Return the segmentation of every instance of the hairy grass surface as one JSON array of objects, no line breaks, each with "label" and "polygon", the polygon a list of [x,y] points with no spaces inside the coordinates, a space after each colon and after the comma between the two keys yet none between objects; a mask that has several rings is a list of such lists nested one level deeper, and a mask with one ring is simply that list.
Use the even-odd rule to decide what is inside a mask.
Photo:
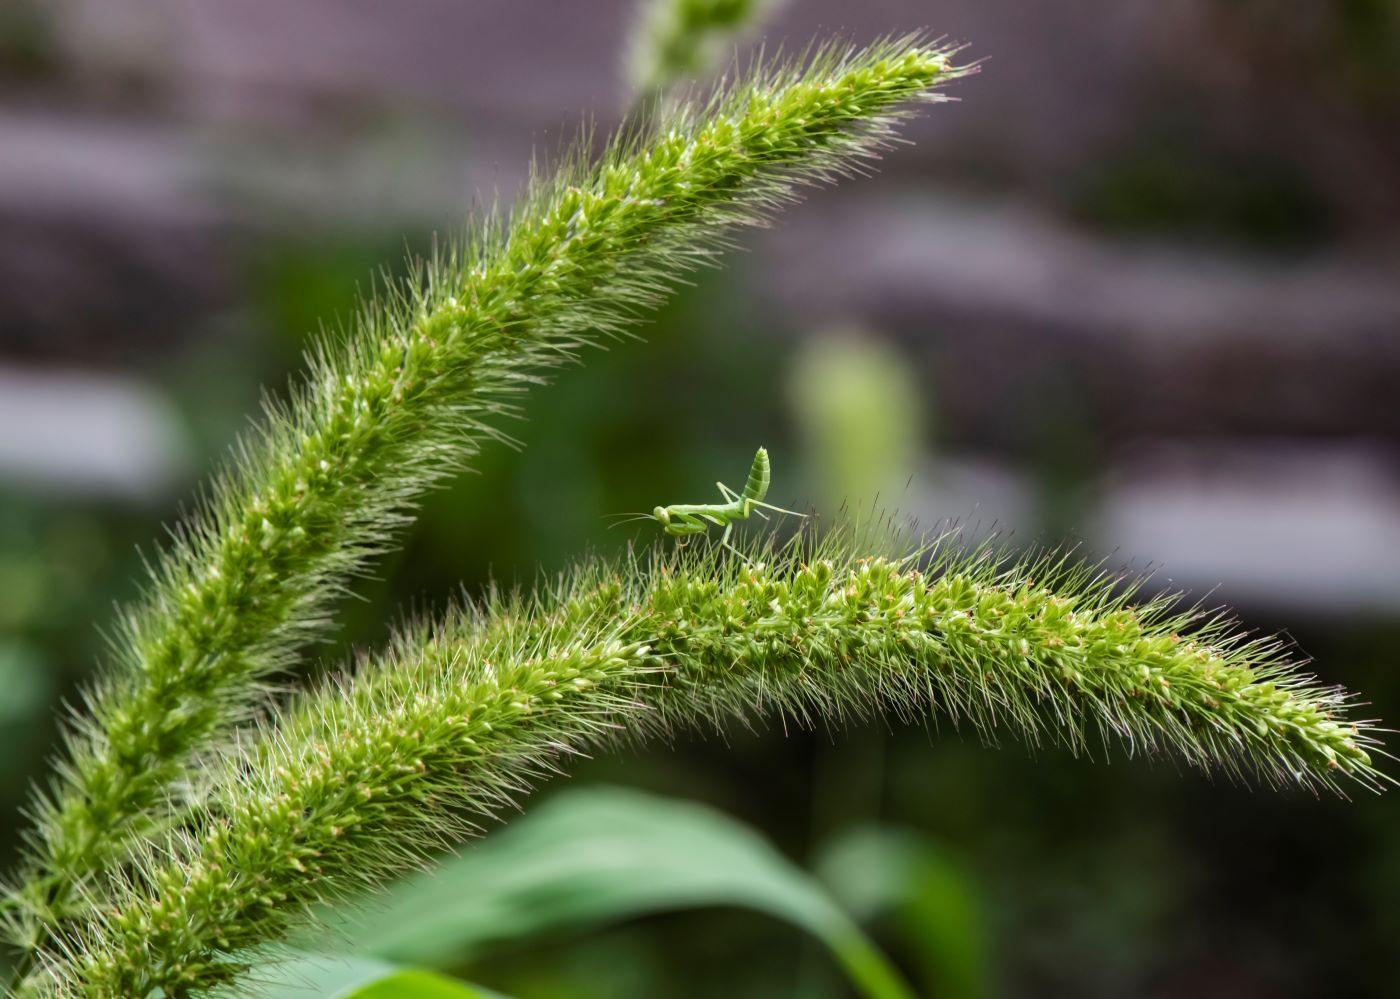
[{"label": "hairy grass surface", "polygon": [[677,107],[588,163],[580,154],[536,179],[509,217],[484,219],[465,239],[419,267],[415,278],[367,304],[350,329],[315,346],[309,373],[285,402],[268,402],[266,418],[155,563],[147,597],[126,613],[112,643],[115,661],[69,729],[68,752],[51,789],[33,806],[36,820],[5,926],[7,941],[32,956],[64,920],[101,900],[96,876],[145,836],[158,835],[178,810],[190,756],[245,722],[265,695],[267,681],[294,661],[301,646],[327,623],[329,606],[366,561],[390,545],[423,491],[470,459],[525,388],[583,347],[625,330],[663,298],[678,275],[713,258],[736,226],[762,224],[804,185],[858,170],[888,142],[890,126],[909,102],[940,100],[935,88],[960,74],[944,49],[905,38],[858,50],[824,47],[805,60],[757,68],[696,108]]},{"label": "hairy grass surface", "polygon": [[405,632],[385,653],[296,702],[240,750],[213,764],[206,808],[189,827],[144,851],[110,893],[111,908],[84,921],[46,970],[48,992],[77,996],[180,995],[236,978],[255,948],[283,936],[318,901],[349,898],[470,832],[573,754],[625,739],[663,736],[681,726],[711,726],[776,717],[810,726],[878,714],[917,720],[935,714],[991,738],[1000,732],[1081,752],[1116,745],[1130,754],[1162,754],[1203,768],[1280,785],[1339,788],[1343,781],[1376,787],[1372,729],[1348,717],[1346,694],[1314,683],[1274,640],[1246,640],[1220,619],[1155,601],[1136,607],[1117,579],[1055,560],[1005,564],[988,552],[860,541],[840,533],[817,543],[804,536],[780,548],[761,541],[740,557],[703,544],[618,564],[589,563],[529,596],[498,595]]}]

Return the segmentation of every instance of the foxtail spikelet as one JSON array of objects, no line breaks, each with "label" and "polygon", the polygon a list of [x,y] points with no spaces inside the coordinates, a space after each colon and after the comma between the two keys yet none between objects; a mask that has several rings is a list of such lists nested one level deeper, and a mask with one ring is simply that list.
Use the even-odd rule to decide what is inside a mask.
[{"label": "foxtail spikelet", "polygon": [[613,144],[592,164],[577,154],[548,176],[537,176],[512,214],[479,223],[462,243],[420,266],[414,279],[366,305],[347,333],[316,344],[308,373],[285,403],[268,402],[266,418],[157,562],[146,598],[128,611],[114,640],[115,666],[87,695],[87,715],[74,723],[57,781],[34,807],[36,822],[5,931],[10,943],[31,953],[92,896],[90,881],[140,839],[168,825],[169,801],[191,755],[249,719],[270,677],[293,662],[298,649],[325,624],[330,603],[368,559],[386,548],[424,490],[472,457],[522,390],[584,346],[624,331],[662,299],[679,274],[714,258],[735,226],[762,224],[803,186],[858,170],[888,142],[890,127],[910,102],[940,100],[935,88],[966,71],[949,66],[950,51],[908,37],[858,49],[824,47],[805,61],[755,69],[697,108],[677,108]]},{"label": "foxtail spikelet", "polygon": [[964,555],[949,547],[872,543],[839,533],[824,540],[759,541],[738,556],[702,543],[616,564],[589,563],[530,597],[498,596],[406,633],[383,655],[302,698],[215,767],[207,807],[189,826],[140,854],[103,909],[77,924],[48,959],[43,994],[100,997],[143,995],[157,986],[171,997],[234,979],[248,968],[250,949],[277,940],[318,901],[347,899],[467,833],[567,757],[608,742],[667,734],[676,728],[776,716],[809,725],[880,713],[918,720],[934,712],[989,738],[1004,731],[1032,744],[1059,743],[1079,753],[1104,743],[1272,783],[1338,788],[1343,780],[1376,786],[1371,729],[1348,718],[1344,693],[1315,684],[1276,642],[1241,639],[1222,621],[1154,602],[1134,607],[1116,578],[1058,562],[1004,563],[985,550]]}]

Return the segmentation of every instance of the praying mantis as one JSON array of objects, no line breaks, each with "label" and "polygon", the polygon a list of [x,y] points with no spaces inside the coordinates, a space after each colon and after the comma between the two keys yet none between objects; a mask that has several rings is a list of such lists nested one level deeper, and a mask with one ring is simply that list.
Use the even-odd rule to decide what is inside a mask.
[{"label": "praying mantis", "polygon": [[676,504],[655,507],[650,515],[642,515],[642,519],[652,519],[659,523],[667,534],[683,538],[707,533],[711,525],[724,527],[720,542],[726,548],[735,522],[747,519],[753,513],[764,509],[800,517],[805,515],[764,502],[771,481],[771,469],[767,449],[760,446],[756,453],[743,490],[737,494],[720,481],[716,484],[726,502],[709,504]]}]

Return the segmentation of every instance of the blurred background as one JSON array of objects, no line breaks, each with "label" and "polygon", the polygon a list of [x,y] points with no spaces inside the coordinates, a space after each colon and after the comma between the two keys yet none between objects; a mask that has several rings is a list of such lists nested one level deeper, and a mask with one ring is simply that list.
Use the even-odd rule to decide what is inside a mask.
[{"label": "blurred background", "polygon": [[[774,454],[776,502],[819,512],[890,507],[927,525],[950,519],[1018,546],[1075,545],[1086,557],[1155,571],[1153,584],[1233,606],[1250,628],[1287,634],[1325,679],[1365,692],[1381,719],[1400,711],[1400,5],[1392,0],[1313,0],[1280,10],[1264,0],[865,0],[790,0],[757,33],[773,47],[837,33],[857,41],[922,25],[966,43],[984,71],[953,88],[961,101],[922,112],[876,176],[820,191],[682,291],[637,342],[592,355],[530,398],[520,452],[494,447],[471,474],[431,497],[404,548],[362,584],[326,657],[380,641],[398,617],[494,579],[526,582],[589,549],[614,550],[646,532],[607,531],[605,515],[709,497],[715,477],[737,483],[759,443]],[[309,334],[348,315],[374,274],[518,190],[531,156],[557,154],[585,118],[608,130],[630,104],[624,56],[638,0],[400,0],[396,4],[313,0],[4,0],[0,5],[0,760],[0,851],[14,852],[27,785],[54,748],[54,717],[102,655],[102,627],[140,584],[141,560],[260,403],[296,372]],[[584,762],[571,785],[608,781],[710,804],[770,839],[797,866],[814,867],[924,990],[944,996],[1394,996],[1400,988],[1400,797],[1338,801],[1241,789],[1145,761],[1075,761],[1056,751],[989,749],[954,731],[869,725],[833,733],[742,732]],[[471,977],[523,997],[844,995],[827,957],[790,925],[754,913],[714,907],[531,936],[472,957]],[[889,905],[870,903],[857,831],[936,856],[939,876],[895,879]]]}]

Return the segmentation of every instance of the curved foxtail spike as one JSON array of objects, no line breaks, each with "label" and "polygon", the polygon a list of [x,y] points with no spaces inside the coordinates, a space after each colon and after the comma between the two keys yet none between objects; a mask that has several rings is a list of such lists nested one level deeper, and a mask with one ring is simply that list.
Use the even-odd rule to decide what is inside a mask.
[{"label": "curved foxtail spike", "polygon": [[1315,681],[1279,642],[1247,639],[1223,621],[1159,599],[1133,605],[1132,582],[1057,557],[1005,560],[991,547],[962,551],[955,536],[928,542],[844,531],[780,541],[770,534],[741,540],[737,559],[717,546],[665,547],[614,562],[589,560],[530,594],[499,594],[402,633],[387,649],[287,705],[276,722],[250,729],[234,752],[211,758],[202,807],[177,835],[147,843],[113,878],[111,896],[73,927],[50,959],[56,987],[29,993],[37,999],[124,999],[154,992],[184,996],[229,983],[263,958],[259,948],[304,927],[314,903],[358,900],[366,884],[422,865],[423,858],[517,799],[534,779],[558,770],[567,757],[635,739],[771,718],[811,727],[879,714],[909,722],[938,715],[975,736],[1015,735],[1032,748],[1052,743],[1095,756],[1116,745],[1127,755],[1164,756],[1230,776],[1252,774],[1278,785],[1382,787],[1391,780],[1376,768],[1379,729],[1356,715],[1350,695]]},{"label": "curved foxtail spike", "polygon": [[72,726],[59,776],[29,809],[36,821],[0,933],[19,955],[20,976],[63,952],[67,924],[102,909],[107,873],[126,869],[128,855],[182,826],[191,771],[263,711],[270,686],[326,628],[337,600],[375,556],[393,547],[425,491],[470,463],[487,441],[504,438],[495,421],[518,405],[519,392],[591,344],[620,335],[661,303],[684,272],[713,261],[736,227],[762,225],[805,186],[857,172],[892,141],[892,129],[913,103],[942,101],[940,86],[972,70],[949,65],[953,50],[909,36],[854,49],[836,43],[820,47],[805,61],[762,62],[718,87],[712,99],[676,105],[645,129],[625,131],[594,158],[586,139],[553,170],[537,171],[510,214],[487,215],[466,236],[364,305],[344,334],[325,337],[312,350],[311,370],[286,401],[275,405],[160,556],[144,598],[125,612],[113,640],[117,660],[88,691],[88,717]]},{"label": "curved foxtail spike", "polygon": [[742,495],[743,499],[755,502],[762,502],[766,497],[771,482],[771,468],[767,448],[759,447],[755,455]]}]

